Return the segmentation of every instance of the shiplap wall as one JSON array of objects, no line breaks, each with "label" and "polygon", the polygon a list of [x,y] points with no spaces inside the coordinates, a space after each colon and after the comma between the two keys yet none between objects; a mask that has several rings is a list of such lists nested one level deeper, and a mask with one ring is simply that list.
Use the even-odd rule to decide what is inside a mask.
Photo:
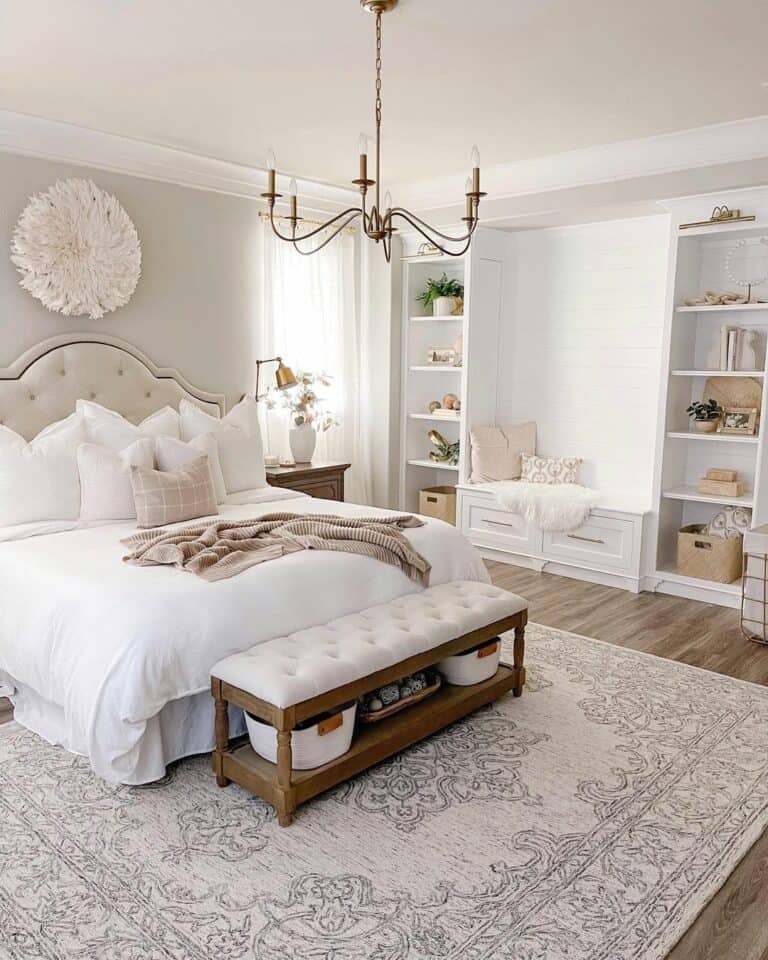
[{"label": "shiplap wall", "polygon": [[666,215],[518,233],[513,311],[506,312],[501,344],[497,423],[533,419],[538,423],[539,453],[545,456],[577,456],[583,458],[582,482],[600,490],[651,504],[669,244],[669,219]]}]

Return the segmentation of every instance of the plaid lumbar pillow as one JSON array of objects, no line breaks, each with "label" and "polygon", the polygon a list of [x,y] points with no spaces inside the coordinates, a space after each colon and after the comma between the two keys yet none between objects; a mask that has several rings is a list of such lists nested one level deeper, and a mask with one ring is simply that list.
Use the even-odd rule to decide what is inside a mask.
[{"label": "plaid lumbar pillow", "polygon": [[207,456],[201,456],[171,471],[166,472],[135,466],[131,466],[131,483],[135,501],[136,513],[139,527],[153,527],[218,514],[217,501],[214,484]]}]

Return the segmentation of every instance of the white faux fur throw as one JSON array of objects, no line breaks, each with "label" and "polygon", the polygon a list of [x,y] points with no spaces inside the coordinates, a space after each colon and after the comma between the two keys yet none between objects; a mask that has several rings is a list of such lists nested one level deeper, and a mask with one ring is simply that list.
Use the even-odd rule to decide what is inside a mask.
[{"label": "white faux fur throw", "polygon": [[599,497],[595,491],[577,484],[551,484],[514,481],[500,484],[495,491],[498,502],[506,509],[521,515],[529,522],[544,531],[568,532],[578,528],[584,523],[590,510],[598,505]]}]

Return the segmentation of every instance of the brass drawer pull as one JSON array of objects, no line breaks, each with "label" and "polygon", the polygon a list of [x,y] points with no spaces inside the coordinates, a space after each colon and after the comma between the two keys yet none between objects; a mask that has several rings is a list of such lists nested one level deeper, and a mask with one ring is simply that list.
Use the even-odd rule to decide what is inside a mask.
[{"label": "brass drawer pull", "polygon": [[585,536],[570,533],[566,535],[568,538],[591,543],[605,545],[605,541],[603,539],[587,537]]}]

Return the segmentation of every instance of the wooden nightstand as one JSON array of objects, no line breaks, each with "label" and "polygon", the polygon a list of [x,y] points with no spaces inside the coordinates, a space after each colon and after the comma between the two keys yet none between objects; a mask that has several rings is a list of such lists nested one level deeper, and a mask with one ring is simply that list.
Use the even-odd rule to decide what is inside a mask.
[{"label": "wooden nightstand", "polygon": [[272,486],[288,488],[319,498],[344,502],[344,473],[350,467],[350,463],[312,463],[297,465],[293,467],[266,467],[266,481]]}]

